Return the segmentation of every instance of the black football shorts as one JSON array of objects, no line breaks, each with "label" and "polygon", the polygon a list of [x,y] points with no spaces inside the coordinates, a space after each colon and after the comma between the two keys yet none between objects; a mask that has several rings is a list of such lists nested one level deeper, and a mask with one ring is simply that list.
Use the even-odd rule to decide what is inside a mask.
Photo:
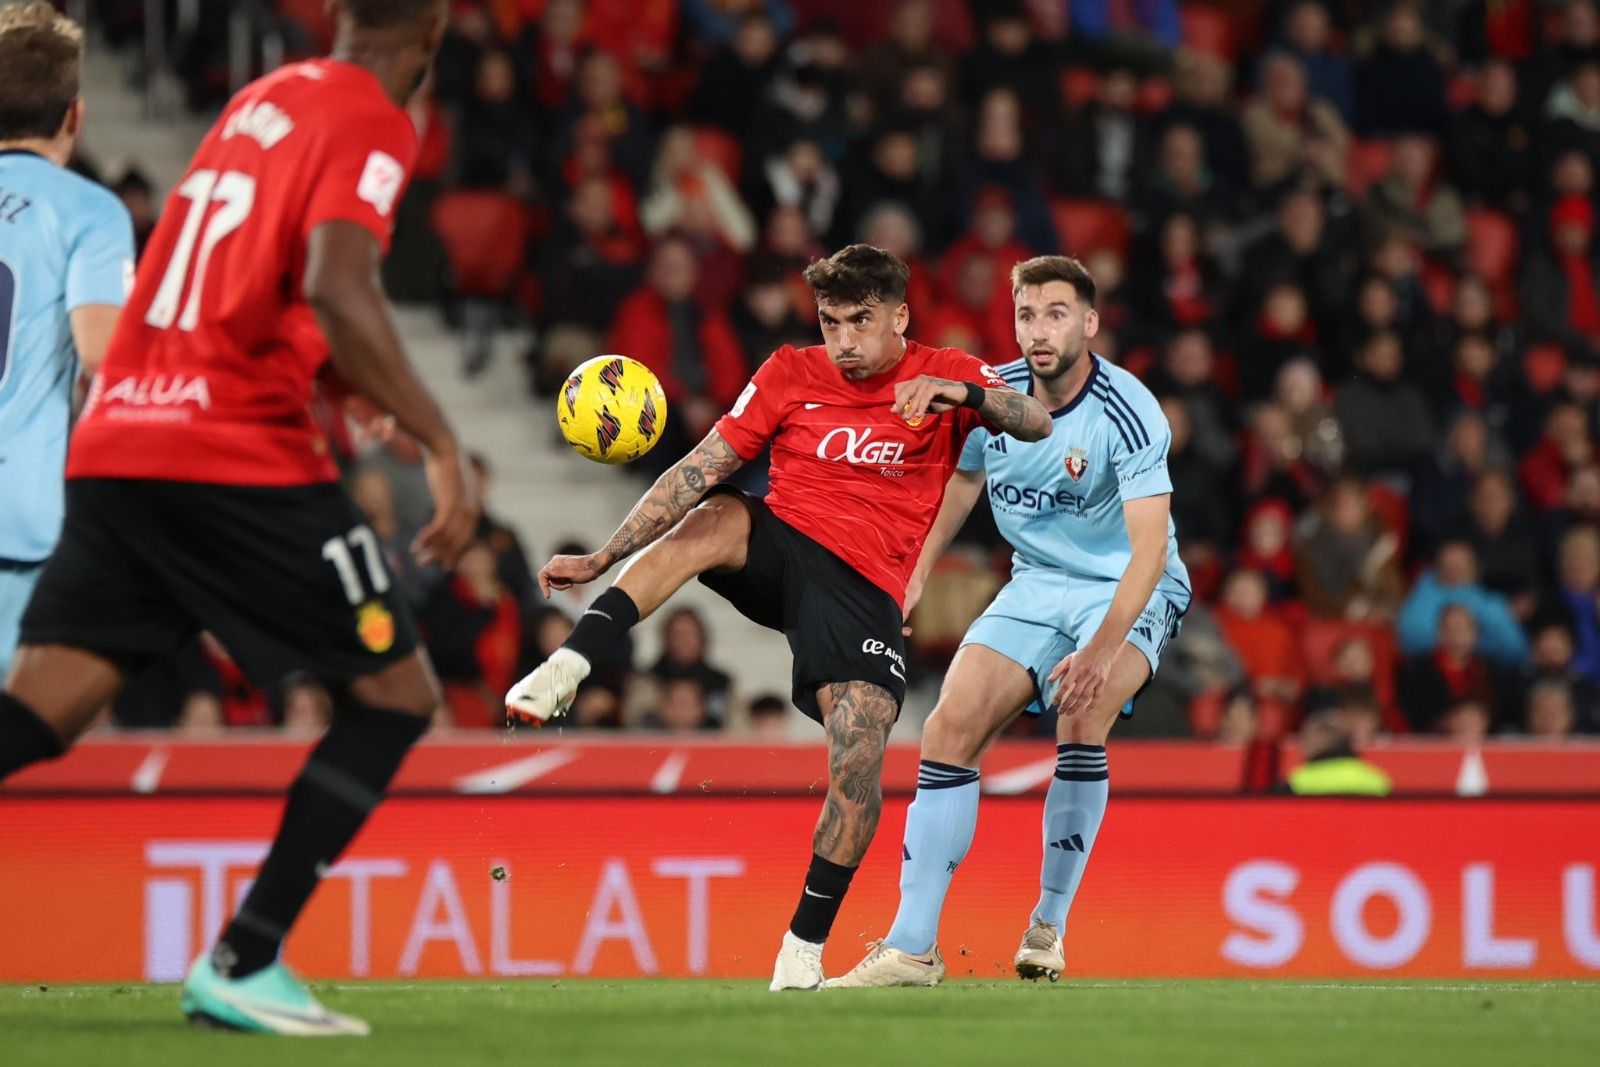
[{"label": "black football shorts", "polygon": [[815,691],[828,683],[862,681],[883,687],[902,706],[906,690],[902,612],[893,598],[823,546],[774,515],[764,501],[729,486],[717,486],[707,496],[723,493],[735,496],[748,510],[751,522],[746,562],[742,570],[703,573],[699,581],[734,605],[748,620],[785,634],[793,654],[792,701],[802,712],[818,722],[822,721]]},{"label": "black football shorts", "polygon": [[265,688],[298,671],[336,685],[376,671],[414,652],[418,642],[410,608],[398,597],[378,540],[342,487],[335,483],[282,487],[249,487],[134,479],[77,479],[67,482],[65,523],[59,545],[44,570],[20,626],[23,644],[64,644],[106,656],[132,671],[153,658],[171,652],[200,630],[212,632],[251,679]]}]

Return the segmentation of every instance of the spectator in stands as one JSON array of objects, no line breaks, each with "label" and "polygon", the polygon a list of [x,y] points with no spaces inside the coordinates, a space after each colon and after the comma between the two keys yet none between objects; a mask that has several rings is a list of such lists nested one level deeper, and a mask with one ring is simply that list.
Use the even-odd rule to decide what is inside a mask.
[{"label": "spectator in stands", "polygon": [[1251,186],[1252,172],[1248,143],[1231,96],[1232,67],[1220,57],[1191,49],[1180,49],[1174,60],[1174,101],[1163,116],[1166,122],[1190,125],[1199,131],[1205,147],[1207,162],[1223,188],[1243,191]]},{"label": "spectator in stands", "polygon": [[813,19],[783,52],[771,90],[770,122],[775,126],[768,144],[778,145],[801,136],[815,140],[829,154],[835,156],[843,152],[850,129],[849,100],[851,87],[848,67],[849,51],[837,25],[827,18]]},{"label": "spectator in stands", "polygon": [[1354,620],[1391,618],[1400,598],[1402,582],[1398,566],[1398,541],[1372,511],[1362,481],[1348,475],[1333,484],[1323,498],[1320,506],[1305,519],[1296,541],[1297,569],[1302,596],[1310,610],[1321,617]]},{"label": "spectator in stands", "polygon": [[1276,404],[1262,403],[1252,410],[1242,455],[1243,495],[1248,499],[1270,496],[1285,501],[1298,512],[1315,501],[1320,494],[1324,481],[1320,472],[1308,462],[1288,414]]},{"label": "spectator in stands", "polygon": [[747,364],[752,368],[757,367],[778,348],[786,344],[801,346],[814,343],[817,330],[815,323],[801,319],[795,311],[790,292],[788,273],[780,262],[768,256],[752,257],[746,271],[743,290],[730,315],[730,322],[738,339]]},{"label": "spectator in stands", "polygon": [[1435,145],[1429,138],[1416,134],[1404,134],[1393,140],[1388,173],[1368,191],[1364,207],[1367,225],[1375,241],[1395,231],[1432,256],[1452,256],[1461,249],[1466,239],[1466,223],[1461,198],[1442,176],[1435,173]]},{"label": "spectator in stands", "polygon": [[1182,736],[1194,732],[1190,725],[1190,710],[1197,700],[1241,689],[1247,693],[1245,667],[1219,625],[1215,612],[1197,600],[1185,618],[1184,625],[1163,654],[1160,665],[1146,692],[1140,697],[1138,718],[1149,712],[1152,719],[1166,726],[1166,730],[1140,731],[1144,735],[1165,733],[1172,736]]},{"label": "spectator in stands", "polygon": [[148,177],[137,164],[130,164],[112,184],[111,188],[128,212],[133,225],[136,254],[140,258],[158,220],[159,208],[153,185]]},{"label": "spectator in stands", "polygon": [[1402,708],[1415,732],[1431,732],[1440,729],[1448,712],[1453,716],[1460,703],[1468,701],[1478,704],[1489,713],[1486,729],[1492,727],[1507,692],[1505,681],[1495,670],[1488,659],[1476,651],[1479,641],[1478,627],[1471,608],[1463,603],[1452,603],[1439,612],[1433,646],[1407,658],[1400,671],[1399,692]]},{"label": "spectator in stands", "polygon": [[1433,566],[1418,578],[1395,620],[1401,650],[1410,655],[1423,654],[1435,646],[1440,630],[1439,618],[1446,607],[1462,605],[1473,616],[1478,640],[1475,650],[1501,669],[1519,668],[1528,661],[1528,641],[1506,598],[1485,588],[1479,581],[1478,560],[1469,542],[1451,539],[1439,547]]},{"label": "spectator in stands", "polygon": [[1292,628],[1268,603],[1268,585],[1263,575],[1256,571],[1242,568],[1232,572],[1224,582],[1220,602],[1215,612],[1217,625],[1242,664],[1256,698],[1269,699],[1291,706],[1298,701],[1305,687],[1306,677],[1298,641]]},{"label": "spectator in stands", "polygon": [[1332,336],[1338,319],[1345,314],[1353,281],[1352,264],[1339,234],[1329,227],[1327,213],[1320,198],[1310,191],[1294,190],[1280,199],[1276,214],[1276,226],[1249,245],[1243,256],[1248,268],[1239,280],[1244,305],[1251,308],[1262,305],[1266,288],[1281,281],[1296,284],[1305,295],[1320,336]]},{"label": "spectator in stands", "polygon": [[[968,99],[982,99],[997,88],[1009,91],[1024,109],[1026,126],[1031,129],[1043,128],[1052,123],[1060,109],[1061,96],[1057,63],[1046,44],[1036,39],[1033,27],[1021,5],[1003,4],[993,6],[982,21],[982,38],[964,58],[961,75],[963,95]],[[1082,33],[1081,22],[1073,28]]]},{"label": "spectator in stands", "polygon": [[[1432,553],[1442,541],[1458,532],[1467,521],[1469,500],[1477,481],[1490,469],[1491,457],[1488,431],[1483,419],[1474,412],[1466,411],[1451,421],[1444,440],[1419,466],[1410,499],[1411,545],[1412,550]],[[1505,457],[1493,457],[1502,462]]]},{"label": "spectator in stands", "polygon": [[1255,502],[1246,514],[1242,526],[1238,559],[1239,565],[1254,570],[1267,581],[1269,598],[1274,604],[1294,597],[1296,565],[1292,549],[1293,542],[1294,516],[1288,505],[1279,499],[1269,498]]},{"label": "spectator in stands", "polygon": [[1315,360],[1306,355],[1289,360],[1279,368],[1273,392],[1273,399],[1289,419],[1291,431],[1307,461],[1319,470],[1330,474],[1336,472],[1343,463],[1345,448],[1341,429],[1331,406],[1326,399],[1326,390]]},{"label": "spectator in stands", "polygon": [[764,217],[775,204],[796,207],[802,212],[812,233],[827,234],[833,225],[843,192],[839,174],[815,138],[797,134],[784,147],[761,161],[757,174],[752,177],[753,188],[749,199],[758,214]]},{"label": "spectator in stands", "polygon": [[762,124],[770,109],[769,94],[776,71],[780,39],[771,16],[766,10],[750,9],[738,18],[731,33],[720,44],[701,70],[688,106],[688,116],[696,122],[719,127],[741,141],[757,158],[768,146],[767,139],[773,131],[761,129]]},{"label": "spectator in stands", "polygon": [[[1444,382],[1434,382],[1434,410],[1440,421],[1451,424],[1468,415],[1484,424],[1486,436],[1492,424],[1497,430],[1505,425],[1510,417],[1511,400],[1515,385],[1510,368],[1503,362],[1491,337],[1478,332],[1463,332],[1458,335],[1451,346],[1449,376]],[[1494,448],[1503,444],[1495,440]]]},{"label": "spectator in stands", "polygon": [[977,110],[975,143],[970,161],[958,179],[955,199],[962,221],[972,219],[982,198],[995,187],[1007,193],[1015,219],[1016,240],[1036,254],[1056,251],[1057,238],[1043,184],[1034,161],[1028,157],[1022,107],[1018,95],[1009,88],[994,88],[981,99]]},{"label": "spectator in stands", "polygon": [[1100,80],[1094,99],[1067,120],[1056,142],[1056,153],[1049,172],[1060,177],[1059,191],[1071,197],[1127,201],[1142,179],[1142,170],[1150,154],[1149,133],[1136,112],[1138,86],[1133,70],[1120,66],[1107,71]]},{"label": "spectator in stands", "polygon": [[909,68],[901,84],[897,98],[889,112],[893,120],[912,130],[917,139],[919,164],[924,175],[935,182],[954,171],[964,150],[964,128],[960,120],[961,111],[952,100],[948,74],[942,66],[932,63],[920,63]]},{"label": "spectator in stands", "polygon": [[789,723],[791,718],[789,706],[784,698],[776,694],[769,693],[758,696],[751,701],[748,712],[749,740],[754,743],[787,741],[790,735]]},{"label": "spectator in stands", "polygon": [[648,366],[660,380],[672,410],[662,442],[650,454],[663,469],[703,437],[716,418],[729,408],[750,376],[736,336],[723,313],[698,307],[693,299],[698,266],[687,242],[670,236],[653,248],[646,282],[627,297],[619,307],[606,346],[608,351],[626,353]]},{"label": "spectator in stands", "polygon": [[1282,367],[1295,360],[1306,358],[1316,361],[1321,345],[1305,293],[1293,281],[1278,281],[1266,289],[1260,306],[1253,315],[1239,344],[1237,376],[1241,397],[1254,400],[1265,397],[1270,393]]},{"label": "spectator in stands", "polygon": [[1580,408],[1570,403],[1556,403],[1543,420],[1544,432],[1538,443],[1523,457],[1518,469],[1520,486],[1525,499],[1536,516],[1559,507],[1565,499],[1572,474],[1595,461],[1595,450],[1587,418]]},{"label": "spectator in stands", "polygon": [[1419,388],[1404,379],[1404,355],[1398,334],[1386,332],[1373,335],[1362,347],[1357,358],[1358,377],[1339,387],[1333,408],[1344,439],[1347,468],[1357,474],[1409,480],[1434,445],[1430,407]]},{"label": "spectator in stands", "polygon": [[475,538],[484,545],[494,557],[496,577],[521,606],[534,603],[537,587],[519,537],[513,528],[493,516],[488,504],[492,469],[487,457],[482,452],[472,452],[469,458],[475,484],[475,497],[483,506]]},{"label": "spectator in stands", "polygon": [[376,537],[398,591],[403,599],[414,606],[419,605],[426,599],[428,588],[440,577],[436,566],[420,567],[410,548],[421,525],[412,528],[403,525],[396,499],[395,485],[383,467],[365,464],[357,470],[350,483],[350,492],[353,500]]},{"label": "spectator in stands", "polygon": [[516,73],[510,55],[497,48],[482,51],[476,63],[470,92],[459,108],[453,139],[456,155],[454,168],[457,183],[463,187],[500,189],[521,197],[532,193],[536,163],[533,152],[538,142],[531,117],[518,99]]},{"label": "spectator in stands", "polygon": [[1600,159],[1600,62],[1589,60],[1574,68],[1553,90],[1545,107],[1546,126],[1543,135],[1545,142],[1555,148],[1575,150],[1594,160]]},{"label": "spectator in stands", "polygon": [[[980,352],[997,363],[1008,360],[1016,345],[1009,266],[1033,254],[1016,234],[1014,203],[1006,190],[993,186],[980,192],[972,212],[970,229],[948,248],[940,263],[940,275],[943,291],[961,301],[963,314],[970,315],[980,330]],[[971,263],[975,259],[987,262],[988,289],[980,294],[976,277],[985,268]]]},{"label": "spectator in stands", "polygon": [[674,610],[663,620],[661,630],[661,655],[651,669],[651,674],[664,685],[679,679],[692,680],[699,686],[706,716],[717,725],[725,724],[732,682],[731,676],[708,663],[709,641],[704,621],[696,609],[684,607]]},{"label": "spectator in stands", "polygon": [[1528,691],[1523,722],[1524,732],[1532,739],[1550,742],[1560,742],[1570,739],[1576,731],[1577,719],[1573,694],[1566,683],[1558,679],[1541,678],[1533,683]]},{"label": "spectator in stands", "polygon": [[1563,683],[1570,693],[1575,712],[1578,729],[1585,733],[1600,733],[1600,685],[1579,673],[1574,667],[1575,646],[1571,628],[1557,617],[1551,617],[1533,626],[1531,662],[1532,670],[1526,681],[1553,680]]},{"label": "spectator in stands", "polygon": [[1593,527],[1581,526],[1569,530],[1561,540],[1558,553],[1556,606],[1564,611],[1570,623],[1576,645],[1573,666],[1584,677],[1600,683],[1600,535]]},{"label": "spectator in stands", "polygon": [[1548,213],[1549,243],[1537,242],[1527,255],[1521,277],[1521,310],[1535,334],[1542,338],[1592,344],[1600,341],[1600,242],[1595,241],[1595,216],[1593,200],[1581,194],[1566,194],[1555,201]]},{"label": "spectator in stands", "polygon": [[1259,94],[1243,109],[1242,120],[1251,158],[1251,181],[1254,188],[1267,196],[1307,182],[1315,187],[1343,188],[1350,135],[1336,108],[1326,101],[1309,95],[1304,68],[1298,59],[1286,52],[1275,51],[1262,60]]},{"label": "spectator in stands", "polygon": [[537,21],[528,21],[517,38],[515,53],[521,64],[526,92],[536,106],[546,111],[554,111],[569,103],[572,86],[584,48],[590,46],[590,33],[585,24],[584,0],[546,0],[542,14]]},{"label": "spectator in stands", "polygon": [[1283,21],[1279,47],[1299,60],[1306,72],[1309,92],[1315,97],[1324,99],[1335,108],[1347,124],[1355,117],[1351,66],[1347,57],[1333,47],[1331,19],[1328,10],[1320,0],[1299,0],[1291,5]]},{"label": "spectator in stands", "polygon": [[1468,503],[1468,513],[1459,533],[1472,547],[1481,567],[1481,581],[1487,589],[1506,598],[1519,619],[1528,619],[1536,606],[1542,566],[1537,540],[1519,510],[1514,481],[1505,470],[1491,469],[1482,473],[1474,484]]},{"label": "spectator in stands", "polygon": [[553,233],[539,243],[540,255],[538,268],[541,296],[539,343],[533,377],[536,392],[551,396],[574,367],[600,351],[603,335],[617,306],[639,282],[643,245],[637,230],[624,224],[617,214],[613,186],[602,177],[589,177],[578,183],[571,191],[564,212]]},{"label": "spectator in stands", "polygon": [[756,243],[756,222],[722,169],[699,154],[692,129],[679,125],[665,131],[659,143],[650,186],[640,204],[639,217],[645,232],[654,238],[672,231],[688,230],[711,233],[723,247],[744,254]]},{"label": "spectator in stands", "polygon": [[[891,201],[874,206],[862,220],[855,239],[885,250],[906,263],[910,271],[906,299],[914,317],[927,314],[935,309],[933,271],[922,255],[922,228],[918,220],[904,204]],[[802,281],[802,298],[808,305],[812,304],[811,294]],[[1096,281],[1103,285],[1104,280],[1100,272],[1095,272]],[[1100,302],[1103,313],[1104,300]]]},{"label": "spectator in stands", "polygon": [[909,71],[916,66],[926,64],[939,68],[947,85],[956,74],[952,59],[934,42],[935,0],[898,0],[888,21],[887,35],[860,53],[857,65],[857,81],[866,95],[876,119],[890,109]]},{"label": "spectator in stands", "polygon": [[595,48],[582,57],[576,75],[574,95],[554,119],[555,134],[551,142],[557,184],[568,183],[593,171],[579,166],[586,153],[596,153],[619,171],[634,190],[644,187],[652,158],[654,135],[643,112],[624,98],[622,70],[614,54]]},{"label": "spectator in stands", "polygon": [[1188,409],[1180,398],[1170,394],[1161,398],[1161,407],[1168,420],[1171,433],[1168,462],[1173,488],[1171,511],[1174,520],[1184,532],[1182,546],[1184,550],[1216,557],[1231,539],[1233,520],[1230,494],[1219,491],[1225,485],[1231,470],[1216,466],[1194,445]]},{"label": "spectator in stands", "polygon": [[1178,330],[1208,328],[1220,319],[1223,308],[1222,280],[1216,266],[1202,253],[1200,228],[1195,217],[1186,213],[1169,213],[1147,243],[1150,247],[1145,262],[1136,266],[1134,276],[1143,283],[1131,294],[1137,323],[1149,328],[1159,343]]},{"label": "spectator in stands", "polygon": [[449,576],[434,586],[418,617],[428,651],[444,688],[453,723],[462,727],[492,727],[503,723],[502,695],[515,679],[522,643],[520,603],[499,579],[497,555],[481,540],[468,547]]},{"label": "spectator in stands", "polygon": [[1476,100],[1453,118],[1448,153],[1448,173],[1467,199],[1501,211],[1520,212],[1529,207],[1534,165],[1534,129],[1519,97],[1516,67],[1505,59],[1491,58],[1480,68],[1476,81]]},{"label": "spectator in stands", "polygon": [[759,15],[773,34],[780,39],[788,35],[794,27],[795,17],[792,5],[785,0],[749,0],[745,2],[729,3],[724,0],[682,0],[682,14],[686,29],[698,43],[710,46],[736,45],[751,15]]},{"label": "spectator in stands", "polygon": [[917,135],[914,128],[904,122],[884,123],[871,135],[865,151],[858,154],[844,185],[843,197],[830,242],[837,245],[848,243],[869,212],[888,202],[902,205],[920,222],[929,246],[940,247],[947,229],[945,202],[937,185],[925,176],[920,165]]},{"label": "spectator in stands", "polygon": [[1154,172],[1138,183],[1140,191],[1133,214],[1140,228],[1147,231],[1154,230],[1173,214],[1182,213],[1193,217],[1201,235],[1211,234],[1226,224],[1233,214],[1235,191],[1221,187],[1207,164],[1205,145],[1198,130],[1189,124],[1173,123],[1160,134]]},{"label": "spectator in stands", "polygon": [[718,729],[721,724],[709,714],[706,692],[699,681],[688,677],[675,677],[662,684],[656,707],[644,715],[640,722],[641,727],[677,734],[691,733]]},{"label": "spectator in stands", "polygon": [[1286,791],[1297,796],[1387,796],[1392,790],[1391,779],[1382,769],[1360,757],[1344,709],[1332,707],[1310,713],[1301,725],[1299,740],[1304,762],[1290,773],[1284,785]]},{"label": "spectator in stands", "polygon": [[936,302],[931,312],[919,316],[917,333],[922,342],[934,346],[959,348],[995,362],[1004,362],[1001,353],[1010,353],[1015,343],[999,348],[990,328],[996,288],[1002,277],[997,265],[1001,257],[980,248],[964,250],[955,262],[953,278],[948,278],[943,286],[944,298]]},{"label": "spectator in stands", "polygon": [[1217,361],[1210,337],[1201,329],[1185,329],[1166,342],[1161,365],[1152,376],[1151,386],[1158,395],[1173,397],[1181,401],[1187,413],[1191,440],[1198,455],[1212,470],[1223,471],[1231,469],[1237,460],[1238,450],[1236,443],[1237,415],[1233,404],[1217,380]]},{"label": "spectator in stands", "polygon": [[1410,0],[1400,0],[1382,18],[1380,40],[1357,65],[1354,73],[1355,127],[1361,137],[1380,137],[1416,132],[1438,137],[1444,133],[1448,119],[1445,71],[1431,50],[1422,16]]}]

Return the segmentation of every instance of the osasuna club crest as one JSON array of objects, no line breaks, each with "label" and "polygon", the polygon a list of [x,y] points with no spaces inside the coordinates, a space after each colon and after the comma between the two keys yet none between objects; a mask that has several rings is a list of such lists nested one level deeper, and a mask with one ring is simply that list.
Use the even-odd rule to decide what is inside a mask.
[{"label": "osasuna club crest", "polygon": [[1064,461],[1065,468],[1074,481],[1079,481],[1087,469],[1087,450],[1081,447],[1071,446]]}]

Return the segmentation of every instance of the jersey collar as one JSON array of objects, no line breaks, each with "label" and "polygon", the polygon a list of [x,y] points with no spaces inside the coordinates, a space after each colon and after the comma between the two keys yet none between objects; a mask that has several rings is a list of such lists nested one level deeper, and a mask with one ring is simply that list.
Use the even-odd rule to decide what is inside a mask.
[{"label": "jersey collar", "polygon": [[[1091,352],[1087,354],[1091,362],[1090,371],[1078,393],[1063,406],[1054,410],[1049,413],[1052,419],[1058,418],[1075,410],[1091,392],[1092,387],[1097,379],[1101,374],[1100,358]],[[1029,396],[1035,396],[1035,386],[1030,378]]]},{"label": "jersey collar", "polygon": [[19,155],[32,156],[41,159],[47,158],[40,153],[31,149],[18,147],[14,148],[0,149],[0,157],[15,155]]}]

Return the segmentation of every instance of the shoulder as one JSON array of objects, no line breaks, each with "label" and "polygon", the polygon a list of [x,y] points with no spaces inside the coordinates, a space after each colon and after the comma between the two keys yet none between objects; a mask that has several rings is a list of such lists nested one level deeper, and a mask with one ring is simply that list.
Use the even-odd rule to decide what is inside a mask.
[{"label": "shoulder", "polygon": [[998,370],[979,357],[959,348],[934,348],[918,344],[918,348],[923,359],[922,372],[942,376],[967,376],[976,372],[986,378],[995,379],[1000,377]]},{"label": "shoulder", "polygon": [[1013,361],[999,365],[994,368],[996,374],[1008,384],[1019,391],[1027,392],[1031,386],[1031,371],[1025,358],[1020,358]]},{"label": "shoulder", "polygon": [[121,200],[105,186],[68,170],[58,169],[54,178],[59,215],[67,222],[66,232],[87,232],[108,225],[126,227],[131,233],[131,220]]},{"label": "shoulder", "polygon": [[1095,357],[1097,361],[1096,372],[1090,382],[1091,396],[1100,403],[1107,417],[1116,425],[1130,449],[1146,448],[1153,440],[1169,433],[1166,418],[1157,399],[1147,386],[1135,376],[1099,357]]}]

